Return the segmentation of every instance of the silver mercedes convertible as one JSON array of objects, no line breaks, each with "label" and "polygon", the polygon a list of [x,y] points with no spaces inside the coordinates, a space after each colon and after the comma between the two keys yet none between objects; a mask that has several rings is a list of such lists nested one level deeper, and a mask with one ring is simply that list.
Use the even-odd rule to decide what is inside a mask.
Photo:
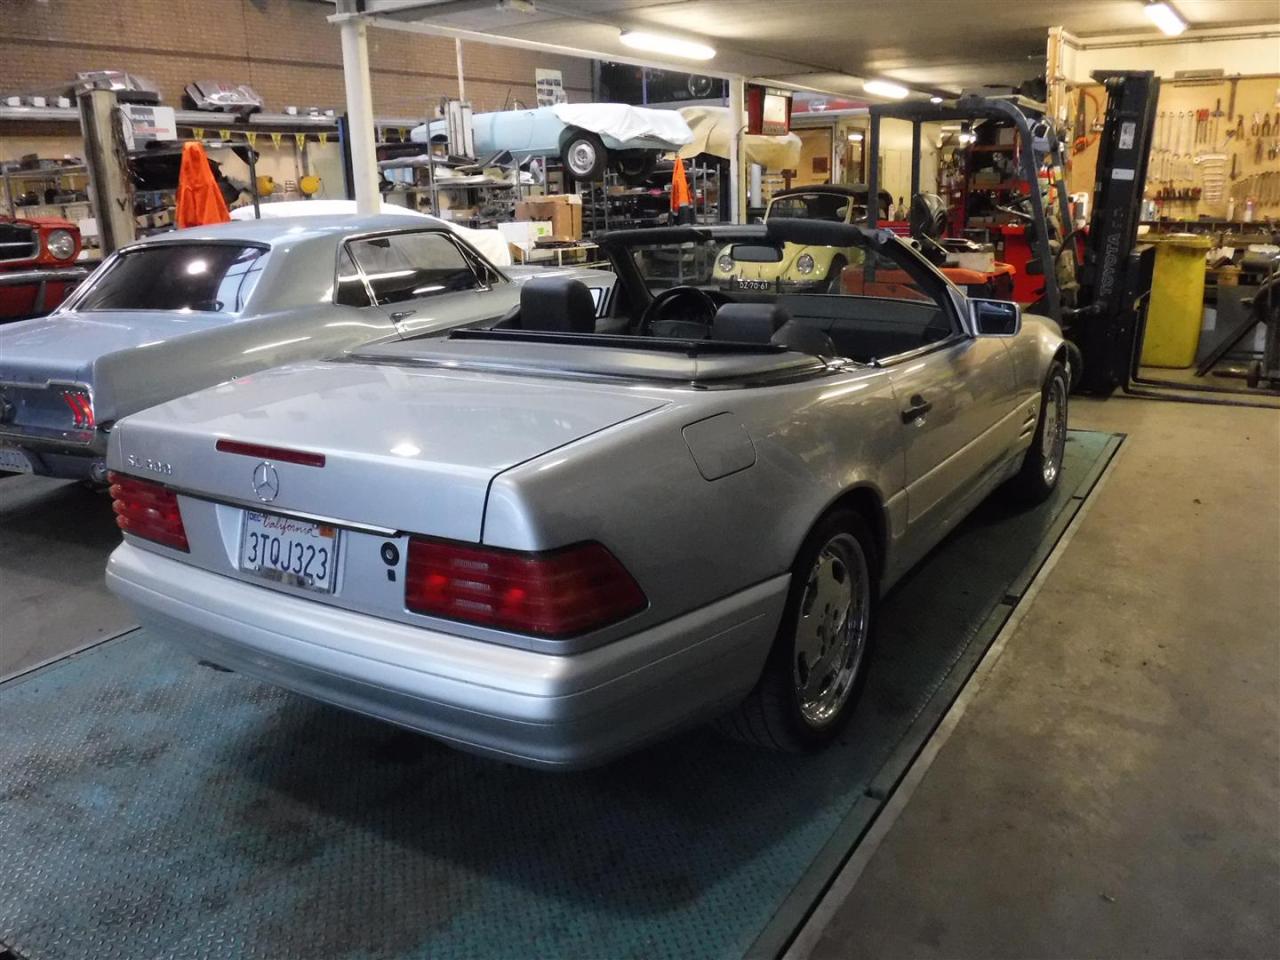
[{"label": "silver mercedes convertible", "polygon": [[[776,219],[757,227],[660,229],[613,234],[604,244],[618,277],[607,313],[599,318],[586,286],[570,277],[528,281],[508,316],[438,337],[383,342],[332,361],[299,364],[229,382],[124,419],[111,434],[112,494],[125,541],[110,558],[107,580],[148,625],[204,660],[509,761],[560,768],[598,763],[695,722],[718,717],[735,732],[777,749],[810,750],[829,742],[854,706],[873,646],[878,597],[993,490],[1028,501],[1046,498],[1059,480],[1066,430],[1069,378],[1067,345],[1052,321],[1022,314],[1015,303],[967,299],[910,246],[889,233],[842,224]],[[777,261],[787,243],[850,249],[860,295],[797,293],[716,283],[718,261]]]}]

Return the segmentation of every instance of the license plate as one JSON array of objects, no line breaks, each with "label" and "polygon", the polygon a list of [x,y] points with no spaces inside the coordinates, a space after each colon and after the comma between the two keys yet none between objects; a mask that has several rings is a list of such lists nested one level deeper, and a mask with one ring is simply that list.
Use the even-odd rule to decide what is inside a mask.
[{"label": "license plate", "polygon": [[14,447],[0,444],[0,471],[19,473],[32,473],[34,468],[30,457],[21,449]]},{"label": "license plate", "polygon": [[303,520],[255,511],[245,511],[240,550],[240,569],[272,581],[318,592],[332,593],[334,589],[339,540],[339,532],[336,528]]},{"label": "license plate", "polygon": [[737,288],[745,290],[756,290],[765,291],[772,290],[774,285],[772,281],[762,280],[737,280]]}]

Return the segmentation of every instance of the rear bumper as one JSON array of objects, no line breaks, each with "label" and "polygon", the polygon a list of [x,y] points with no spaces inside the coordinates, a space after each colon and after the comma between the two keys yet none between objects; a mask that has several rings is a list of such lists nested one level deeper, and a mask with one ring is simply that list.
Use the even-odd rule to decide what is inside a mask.
[{"label": "rear bumper", "polygon": [[597,764],[688,724],[721,713],[748,692],[762,669],[784,605],[788,576],[780,576],[677,619],[607,645],[573,655],[551,655],[495,645],[343,610],[219,576],[126,543],[113,552],[107,570],[107,585],[133,607],[140,619],[201,658],[318,699],[428,734],[462,748],[533,766],[572,768]]},{"label": "rear bumper", "polygon": [[20,448],[28,454],[38,475],[67,479],[105,479],[105,457],[109,435],[102,430],[58,430],[5,424],[0,426],[0,443]]}]

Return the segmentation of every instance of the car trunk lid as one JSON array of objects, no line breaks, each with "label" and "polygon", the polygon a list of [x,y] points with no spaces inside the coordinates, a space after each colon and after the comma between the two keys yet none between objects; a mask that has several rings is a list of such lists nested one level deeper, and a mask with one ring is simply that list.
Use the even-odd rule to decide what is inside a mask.
[{"label": "car trunk lid", "polygon": [[[328,362],[299,365],[242,378],[125,418],[112,435],[111,468],[153,477],[196,496],[371,527],[476,542],[481,540],[485,502],[491,480],[501,471],[662,405],[661,400],[620,389],[600,389],[547,380],[384,365]],[[278,482],[273,489],[260,490],[255,473],[262,462],[270,462]],[[261,447],[323,460],[323,466],[289,462],[290,456],[261,451]],[[243,446],[247,454],[216,451],[219,438]]]}]

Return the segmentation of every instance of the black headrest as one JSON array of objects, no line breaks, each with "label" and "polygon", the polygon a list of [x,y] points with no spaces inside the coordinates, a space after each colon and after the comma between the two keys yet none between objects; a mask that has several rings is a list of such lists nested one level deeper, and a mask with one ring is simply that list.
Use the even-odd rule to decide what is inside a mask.
[{"label": "black headrest", "polygon": [[588,287],[579,280],[566,277],[531,278],[523,284],[520,293],[520,327],[525,330],[578,333],[591,333],[595,331],[595,304]]},{"label": "black headrest", "polygon": [[715,340],[757,343],[768,343],[772,337],[790,318],[788,312],[777,304],[763,303],[726,303],[719,308],[714,317],[711,338]]}]

